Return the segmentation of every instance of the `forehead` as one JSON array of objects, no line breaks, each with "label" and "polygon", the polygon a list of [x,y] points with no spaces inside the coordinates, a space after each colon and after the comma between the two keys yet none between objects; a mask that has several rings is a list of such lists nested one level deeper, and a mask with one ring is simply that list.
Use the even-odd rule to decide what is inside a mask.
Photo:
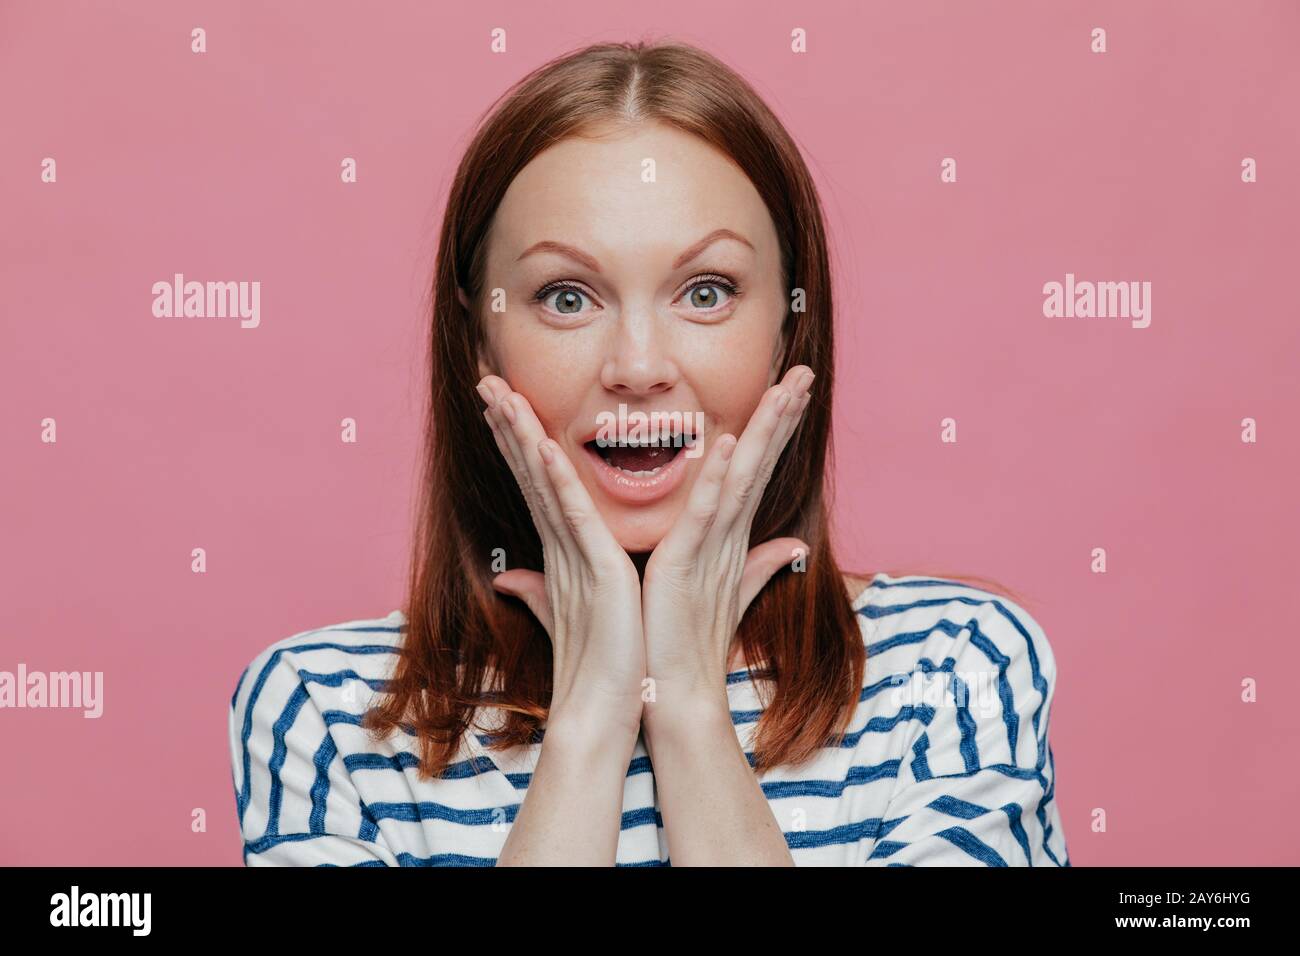
[{"label": "forehead", "polygon": [[763,201],[746,175],[731,159],[700,138],[659,122],[624,128],[603,128],[590,137],[569,137],[541,152],[519,172],[508,188],[493,220],[490,257],[508,265],[533,242],[551,239],[583,246],[604,263],[603,253],[616,255],[619,249],[635,248],[645,255],[661,244],[671,256],[716,228],[730,228],[750,239],[761,261],[775,263],[778,253],[776,231]]}]

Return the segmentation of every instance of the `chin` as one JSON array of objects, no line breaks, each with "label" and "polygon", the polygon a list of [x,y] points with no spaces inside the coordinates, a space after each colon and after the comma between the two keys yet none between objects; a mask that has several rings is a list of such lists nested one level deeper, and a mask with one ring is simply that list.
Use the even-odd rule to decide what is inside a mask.
[{"label": "chin", "polygon": [[622,548],[630,554],[652,552],[667,533],[669,525],[665,523],[637,521],[610,528],[613,534]]},{"label": "chin", "polygon": [[635,509],[624,506],[600,507],[601,514],[616,541],[629,554],[652,552],[671,528],[679,508],[664,503],[653,506],[645,506]]}]

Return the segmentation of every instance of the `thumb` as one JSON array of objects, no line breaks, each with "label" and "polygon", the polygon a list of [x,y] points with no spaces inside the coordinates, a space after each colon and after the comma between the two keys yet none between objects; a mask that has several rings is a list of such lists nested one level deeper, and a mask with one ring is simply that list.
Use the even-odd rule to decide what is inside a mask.
[{"label": "thumb", "polygon": [[542,573],[525,569],[512,569],[497,574],[491,583],[496,590],[522,600],[545,629],[548,635],[553,635],[553,619],[545,584],[545,578]]},{"label": "thumb", "polygon": [[754,547],[748,553],[740,584],[740,612],[742,616],[755,597],[776,573],[799,557],[808,556],[809,548],[800,538],[785,537],[770,540]]}]

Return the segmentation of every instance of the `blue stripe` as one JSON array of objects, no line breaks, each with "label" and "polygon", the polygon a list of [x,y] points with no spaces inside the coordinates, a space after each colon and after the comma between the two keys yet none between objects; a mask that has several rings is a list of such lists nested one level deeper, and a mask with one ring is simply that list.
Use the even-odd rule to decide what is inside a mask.
[{"label": "blue stripe", "polygon": [[1008,803],[1001,808],[1007,815],[1010,829],[1025,855],[1028,866],[1033,867],[1033,860],[1027,833],[1021,821],[1022,809],[1018,803]]},{"label": "blue stripe", "polygon": [[962,827],[952,827],[938,832],[936,836],[942,837],[972,857],[991,867],[1008,867],[1006,861],[994,850]]},{"label": "blue stripe", "polygon": [[896,715],[886,717],[878,716],[869,719],[862,729],[847,734],[840,746],[844,748],[854,748],[864,733],[887,733],[893,731],[898,724],[915,719],[928,726],[933,719],[935,712],[934,708],[924,705],[915,708],[910,705],[904,705]]},{"label": "blue stripe", "polygon": [[947,815],[969,820],[991,812],[988,808],[948,795],[939,797],[927,804],[928,808]]},{"label": "blue stripe", "polygon": [[327,731],[321,744],[317,750],[313,760],[316,770],[316,777],[310,792],[311,800],[311,808],[309,830],[313,833],[324,833],[327,799],[330,787],[329,768],[337,755],[337,747],[332,735]]},{"label": "blue stripe", "polygon": [[[522,804],[512,804],[494,808],[476,809],[461,809],[431,801],[405,803],[380,802],[369,805],[369,810],[374,820],[391,819],[407,822],[423,822],[427,820],[440,820],[465,826],[490,826],[501,822],[513,823]],[[646,807],[622,812],[619,830],[629,830],[648,825],[662,827],[662,817],[654,807]]]},{"label": "blue stripe", "polygon": [[661,829],[663,825],[661,813],[655,807],[646,807],[623,812],[620,821],[620,832],[648,825],[652,825]]},{"label": "blue stripe", "polygon": [[422,858],[404,852],[397,855],[399,865],[403,867],[491,867],[496,865],[496,858],[478,857],[448,853]]},{"label": "blue stripe", "polygon": [[[369,860],[361,862],[349,864],[349,868],[366,867],[385,867],[388,865],[381,860]],[[341,865],[332,863],[321,863],[315,865],[318,867],[333,867],[337,868]]]},{"label": "blue stripe", "polygon": [[336,835],[330,834],[300,833],[291,833],[282,835],[268,835],[253,841],[246,841],[244,846],[245,858],[249,854],[259,854],[282,844],[292,842],[301,842],[309,840],[324,838],[330,838]]},{"label": "blue stripe", "polygon": [[[420,761],[418,755],[405,751],[399,751],[390,757],[379,753],[368,752],[349,754],[344,757],[344,766],[349,773],[365,769],[381,769],[401,772],[407,769],[418,769]],[[441,779],[447,779],[449,775],[443,774]],[[464,776],[470,775],[468,769]]]},{"label": "blue stripe", "polygon": [[[499,858],[479,857],[458,854],[439,854],[428,857],[418,857],[406,852],[397,855],[400,867],[496,867]],[[614,867],[646,867],[669,866],[668,861],[650,860],[649,861],[628,863],[616,862]],[[382,862],[357,863],[352,866],[383,866]]]},{"label": "blue stripe", "polygon": [[431,801],[401,803],[391,802],[372,803],[368,806],[374,820],[390,819],[408,822],[422,822],[426,820],[439,820],[469,826],[482,826],[502,822],[513,823],[521,804],[511,804],[500,807],[483,809],[459,809]]},{"label": "blue stripe", "polygon": [[907,843],[895,841],[878,841],[868,859],[880,859],[887,858],[897,852],[907,847]]},{"label": "blue stripe", "polygon": [[340,671],[322,673],[305,670],[298,670],[299,678],[305,683],[316,683],[332,687],[340,687],[345,680],[357,680],[366,683],[372,690],[383,691],[387,689],[388,681],[380,678],[367,678],[360,675],[354,670],[349,669]]},{"label": "blue stripe", "polygon": [[863,840],[872,840],[886,835],[904,821],[906,816],[892,820],[883,820],[879,818],[871,818],[818,831],[793,831],[785,833],[787,845],[790,850],[858,843]]},{"label": "blue stripe", "polygon": [[286,733],[291,727],[308,696],[305,685],[299,684],[289,699],[273,727],[273,750],[269,761],[270,787],[268,806],[268,820],[265,835],[270,836],[277,834],[283,789],[280,774],[287,755]]},{"label": "blue stripe", "polygon": [[405,633],[407,629],[403,625],[398,627],[383,625],[379,626],[343,627],[329,627],[310,632],[311,634],[324,633]]},{"label": "blue stripe", "polygon": [[759,786],[768,800],[804,796],[835,798],[842,796],[846,787],[867,784],[878,780],[897,778],[900,760],[892,759],[879,764],[850,767],[844,780],[823,780],[817,779],[762,782]]},{"label": "blue stripe", "polygon": [[232,710],[236,705],[236,701],[240,690],[249,670],[249,666],[246,666],[243,671],[242,671],[231,699],[231,704]]},{"label": "blue stripe", "polygon": [[913,757],[909,766],[915,780],[920,781],[931,779],[933,775],[930,770],[927,755],[930,744],[927,732],[922,732],[912,746]]}]

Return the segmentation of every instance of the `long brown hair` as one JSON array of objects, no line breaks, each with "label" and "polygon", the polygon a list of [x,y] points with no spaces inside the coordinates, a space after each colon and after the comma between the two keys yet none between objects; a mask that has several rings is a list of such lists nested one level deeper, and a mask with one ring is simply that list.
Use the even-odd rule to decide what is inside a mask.
[{"label": "long brown hair", "polygon": [[494,213],[512,179],[538,153],[563,138],[580,135],[598,123],[660,121],[699,137],[733,159],[751,179],[776,225],[787,294],[802,289],[806,309],[787,309],[785,349],[779,370],[806,363],[816,374],[817,391],[772,475],[752,526],[751,545],[779,536],[797,536],[809,545],[805,571],[778,572],[749,607],[738,630],[746,661],[767,665],[750,673],[765,705],[754,739],[754,769],[802,763],[847,730],[863,685],[866,657],[862,635],[829,539],[823,476],[829,450],[833,367],[831,282],[821,207],[811,176],[785,128],[744,80],[710,54],[676,42],[601,43],[553,60],[530,73],[499,99],[478,129],[455,174],[441,228],[431,293],[430,386],[422,487],[405,617],[408,629],[393,676],[364,723],[380,739],[402,724],[419,737],[421,778],[439,775],[455,757],[463,734],[475,727],[478,706],[498,707],[505,719],[491,730],[491,750],[534,742],[551,696],[552,646],[543,628],[521,602],[501,595],[491,586],[493,556],[504,553],[511,566],[543,570],[541,543],[519,488],[495,446],[475,390],[482,329],[477,313],[458,301],[458,285],[474,305],[483,291],[484,241]]}]

